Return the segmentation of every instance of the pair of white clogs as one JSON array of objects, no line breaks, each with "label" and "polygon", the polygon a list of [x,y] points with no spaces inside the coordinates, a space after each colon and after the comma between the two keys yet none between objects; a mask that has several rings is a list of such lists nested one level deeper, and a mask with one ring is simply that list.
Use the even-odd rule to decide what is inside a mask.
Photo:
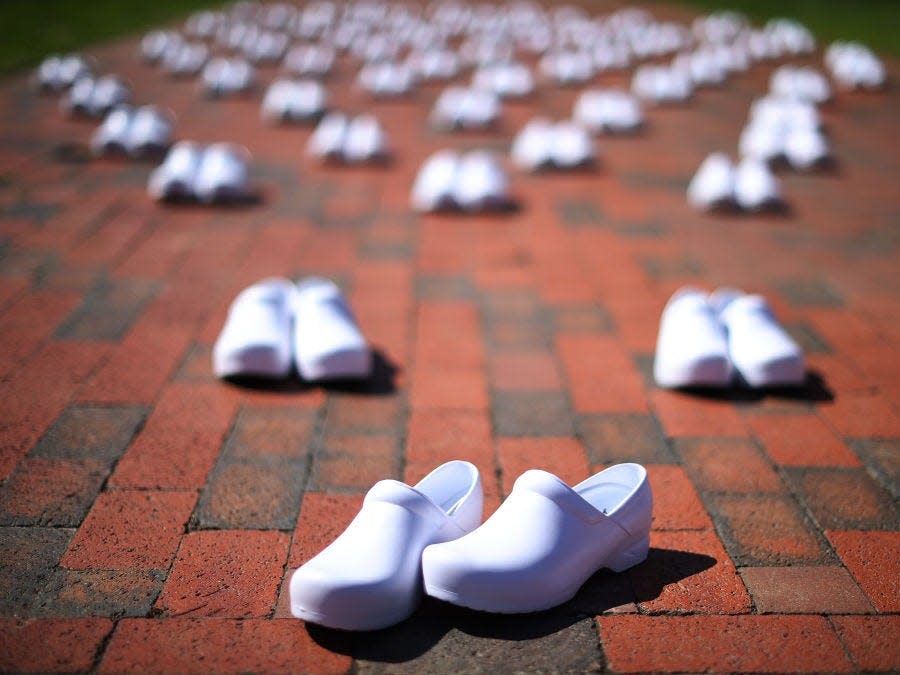
[{"label": "pair of white clogs", "polygon": [[748,123],[742,131],[739,142],[739,151],[743,157],[753,157],[766,161],[787,160],[793,168],[805,170],[827,162],[832,156],[827,138],[822,131],[818,111],[814,103],[798,98],[770,95],[756,100],[751,106]]},{"label": "pair of white clogs", "polygon": [[87,60],[78,54],[52,55],[43,60],[36,71],[33,82],[35,87],[40,91],[51,93],[58,93],[67,89],[80,78],[91,75],[92,69]]},{"label": "pair of white clogs", "polygon": [[638,99],[624,91],[615,89],[594,89],[584,91],[576,101],[573,110],[573,119],[593,133],[625,133],[637,130],[643,123],[643,115]]},{"label": "pair of white clogs", "polygon": [[430,115],[430,123],[439,130],[470,129],[485,129],[495,124],[499,120],[501,111],[501,103],[497,94],[487,89],[452,86],[443,90],[436,100]]},{"label": "pair of white clogs", "polygon": [[372,366],[371,352],[339,288],[326,278],[310,277],[296,284],[282,278],[265,279],[243,290],[231,304],[225,324],[213,347],[213,370],[217,377],[248,377],[287,378],[295,369],[305,380],[360,379],[370,376]]},{"label": "pair of white clogs", "polygon": [[385,162],[390,159],[391,151],[386,132],[377,118],[370,114],[363,114],[351,117],[339,112],[334,112],[325,116],[316,127],[307,144],[307,153],[322,160],[337,161],[349,163],[378,162]]},{"label": "pair of white clogs", "polygon": [[751,156],[745,157],[735,166],[726,154],[718,152],[709,155],[703,162],[689,184],[687,194],[689,203],[698,209],[709,209],[736,206],[746,210],[754,211],[779,208],[783,204],[778,180],[765,161]]},{"label": "pair of white clogs", "polygon": [[90,117],[99,117],[106,114],[117,105],[128,103],[131,97],[131,89],[122,79],[113,75],[108,75],[96,78],[90,75],[77,78],[61,102],[62,110],[71,115],[78,115]]},{"label": "pair of white clogs", "polygon": [[801,66],[783,65],[773,71],[770,77],[769,86],[770,92],[775,95],[803,100],[818,104],[828,101],[831,97],[831,89],[827,79],[822,73],[810,66]]},{"label": "pair of white clogs", "polygon": [[376,98],[387,98],[400,97],[408,94],[414,89],[416,82],[416,76],[411,67],[407,65],[393,61],[373,61],[364,65],[360,70],[357,79],[358,85],[372,96]]},{"label": "pair of white clogs", "polygon": [[830,71],[832,76],[839,86],[848,89],[877,89],[883,87],[886,81],[886,70],[883,63],[872,50],[860,43],[838,41],[829,46],[825,53],[825,62]]},{"label": "pair of white clogs", "polygon": [[301,44],[291,48],[285,55],[282,66],[289,72],[297,76],[324,77],[331,72],[336,58],[334,49],[326,45],[316,44]]},{"label": "pair of white clogs", "polygon": [[686,287],[677,291],[668,302],[662,314],[656,348],[653,376],[659,386],[668,388],[691,387],[729,387],[736,379],[753,388],[799,386],[805,382],[805,368],[802,350],[778,322],[766,300],[761,295],[749,295],[733,289],[723,288],[708,294],[698,289]]},{"label": "pair of white clogs", "polygon": [[414,209],[426,212],[459,209],[467,211],[488,211],[509,208],[513,203],[509,193],[508,180],[505,172],[493,154],[482,150],[474,150],[462,155],[452,150],[441,150],[429,157],[418,173],[413,186],[411,200]]},{"label": "pair of white clogs", "polygon": [[502,98],[521,98],[532,94],[534,90],[534,81],[530,69],[525,64],[518,62],[506,62],[504,63],[494,63],[481,66],[473,73],[472,80],[473,87],[491,92]]},{"label": "pair of white clogs", "polygon": [[288,122],[300,122],[318,120],[325,112],[327,104],[327,94],[323,85],[319,81],[308,80],[276,79],[268,88],[264,96],[261,108],[261,115],[264,121],[271,123]]},{"label": "pair of white clogs", "polygon": [[204,203],[241,201],[251,196],[249,185],[249,153],[245,148],[227,143],[217,143],[205,146],[189,141],[183,141],[176,144],[168,153],[162,164],[151,173],[147,190],[155,200],[197,200]]},{"label": "pair of white clogs", "polygon": [[201,72],[200,83],[201,90],[209,97],[213,98],[243,93],[252,89],[256,83],[256,73],[254,67],[245,58],[237,57],[217,57],[208,61]]},{"label": "pair of white clogs", "polygon": [[573,169],[592,165],[596,158],[591,137],[588,131],[578,123],[568,120],[560,121],[555,124],[544,118],[534,118],[516,135],[511,148],[511,159],[518,168],[527,171],[535,171],[546,168]]},{"label": "pair of white clogs", "polygon": [[172,114],[154,106],[144,106],[136,108],[126,104],[117,107],[110,111],[91,138],[91,148],[95,155],[117,154],[135,157],[155,156],[167,150],[172,142],[174,127]]},{"label": "pair of white clogs", "polygon": [[475,465],[456,459],[437,468],[412,487],[396,480],[383,480],[373,485],[354,520],[330,545],[294,572],[290,582],[291,611],[296,617],[333,628],[352,630],[373,630],[389,626],[411,616],[424,593],[447,602],[478,610],[503,613],[522,613],[548,609],[570,600],[589,577],[603,567],[619,572],[642,562],[648,554],[653,499],[645,468],[635,463],[612,466],[571,488],[551,473],[533,469],[522,474],[499,509],[482,524],[482,485]]},{"label": "pair of white clogs", "polygon": [[690,98],[693,92],[693,84],[691,78],[682,70],[674,66],[666,65],[644,64],[636,69],[631,82],[631,89],[634,94],[644,100],[656,103],[674,103],[683,102]]},{"label": "pair of white clogs", "polygon": [[541,58],[538,64],[538,69],[545,78],[560,85],[573,85],[582,84],[592,79],[595,73],[592,53],[585,49],[564,49],[557,51],[550,51]]}]

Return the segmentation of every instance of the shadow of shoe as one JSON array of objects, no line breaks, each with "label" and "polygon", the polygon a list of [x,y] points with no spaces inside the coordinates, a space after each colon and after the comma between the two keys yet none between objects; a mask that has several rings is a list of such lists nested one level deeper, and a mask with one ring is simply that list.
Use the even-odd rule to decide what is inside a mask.
[{"label": "shadow of shoe", "polygon": [[286,378],[278,379],[242,376],[223,378],[226,382],[239,388],[285,394],[306,392],[320,386],[327,391],[331,391],[374,396],[384,396],[392,394],[396,391],[396,375],[400,370],[380,350],[376,349],[372,352],[373,366],[371,376],[362,380],[331,380],[318,382],[304,380],[295,373]]},{"label": "shadow of shoe", "polygon": [[677,391],[700,398],[715,401],[738,403],[757,403],[768,397],[799,402],[817,403],[830,402],[834,401],[834,393],[827,385],[823,376],[817,371],[809,370],[803,383],[796,386],[779,386],[759,388],[752,388],[745,384],[726,388],[686,387],[677,389]]},{"label": "shadow of shoe", "polygon": [[374,349],[372,355],[372,372],[369,378],[362,380],[337,380],[322,383],[322,387],[328,391],[333,391],[357,394],[382,396],[391,394],[396,391],[396,376],[399,370],[380,350]]},{"label": "shadow of shoe", "polygon": [[466,609],[427,597],[413,616],[397,625],[377,631],[355,633],[330,629],[312,624],[305,625],[314,642],[327,649],[363,660],[390,663],[401,663],[421,656],[438,644],[449,631],[454,630],[473,636],[497,640],[514,641],[530,640],[554,634],[582,621],[622,605],[653,600],[660,595],[665,587],[712,567],[717,560],[709,556],[683,551],[651,548],[647,560],[625,573],[614,573],[604,569],[591,576],[571,600],[549,610],[524,614],[497,614]]}]

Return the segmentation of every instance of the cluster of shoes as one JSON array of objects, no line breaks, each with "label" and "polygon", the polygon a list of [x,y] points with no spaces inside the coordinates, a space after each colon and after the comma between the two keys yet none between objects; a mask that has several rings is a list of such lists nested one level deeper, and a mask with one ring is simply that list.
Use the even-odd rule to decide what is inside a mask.
[{"label": "cluster of shoes", "polygon": [[377,118],[370,114],[362,114],[351,118],[342,113],[334,112],[325,116],[316,127],[307,144],[307,152],[312,156],[325,160],[351,164],[360,163],[384,163],[390,160],[391,152],[386,133]]},{"label": "cluster of shoes", "polygon": [[433,127],[440,130],[473,129],[485,129],[495,126],[500,117],[501,105],[497,94],[489,90],[477,87],[470,87],[450,86],[443,90],[436,99],[430,115],[430,120]]},{"label": "cluster of shoes", "polygon": [[594,164],[596,159],[591,137],[588,131],[576,122],[565,120],[554,123],[544,118],[539,117],[528,122],[514,139],[511,149],[511,161],[519,168],[526,171],[536,171],[549,168],[562,169],[572,169],[588,167]]},{"label": "cluster of shoes", "polygon": [[709,294],[699,289],[686,287],[679,290],[671,297],[662,313],[657,341],[653,372],[656,383],[664,388],[698,387],[725,388],[737,383],[754,388],[793,387],[804,384],[806,377],[802,350],[778,322],[764,297],[726,288],[716,290]]},{"label": "cluster of shoes", "polygon": [[508,179],[504,170],[492,153],[482,150],[473,150],[463,155],[451,150],[441,150],[430,156],[418,172],[412,189],[411,204],[415,210],[427,212],[461,210],[471,212],[508,210],[515,205],[509,192]]},{"label": "cluster of shoes", "polygon": [[296,284],[284,278],[268,278],[254,284],[240,292],[231,304],[225,323],[213,347],[213,369],[216,376],[222,378],[250,377],[279,379],[291,376],[295,371],[306,381],[365,379],[371,375],[373,364],[371,351],[340,289],[332,281],[318,277],[307,277]]},{"label": "cluster of shoes", "polygon": [[375,630],[401,622],[414,612],[424,594],[463,607],[498,613],[523,613],[548,609],[570,600],[589,577],[603,567],[618,573],[644,561],[648,555],[653,499],[645,468],[631,463],[613,465],[573,487],[546,471],[531,469],[519,476],[506,500],[483,524],[483,489],[476,466],[456,459],[438,467],[413,486],[391,479],[379,481],[369,491],[357,516],[333,542],[294,572],[289,585],[291,612],[295,617],[333,628],[348,630]]},{"label": "cluster of shoes", "polygon": [[217,143],[206,146],[189,141],[180,141],[172,147],[161,164],[150,173],[148,191],[151,197],[159,201],[198,201],[202,203],[231,203],[245,201],[253,196],[249,183],[249,153],[245,148],[228,143]]},{"label": "cluster of shoes", "polygon": [[843,42],[839,41],[831,44],[826,50],[824,60],[834,80],[842,87],[848,89],[878,89],[884,86],[886,79],[886,73],[884,65],[872,51],[866,46],[856,42]]},{"label": "cluster of shoes", "polygon": [[152,105],[135,107],[126,104],[114,107],[93,134],[91,141],[91,149],[96,156],[124,155],[134,158],[146,158],[159,157],[169,149],[173,140],[174,122],[172,113]]},{"label": "cluster of shoes", "polygon": [[628,133],[633,132],[641,128],[644,122],[643,112],[639,103],[635,97],[624,91],[616,89],[590,89],[582,92],[576,101],[573,110],[573,120],[580,124],[593,133]]},{"label": "cluster of shoes", "polygon": [[262,102],[261,115],[263,120],[270,123],[297,122],[310,122],[319,120],[326,113],[328,97],[326,89],[319,81],[310,79],[302,80],[279,78],[272,82],[267,89]]}]

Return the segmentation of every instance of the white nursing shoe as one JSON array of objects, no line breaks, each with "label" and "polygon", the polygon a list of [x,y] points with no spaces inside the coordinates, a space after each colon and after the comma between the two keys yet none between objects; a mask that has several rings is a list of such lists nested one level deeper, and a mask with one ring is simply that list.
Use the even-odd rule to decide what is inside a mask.
[{"label": "white nursing shoe", "polygon": [[194,185],[194,195],[200,201],[206,203],[234,201],[246,198],[249,194],[248,184],[249,180],[249,153],[245,148],[227,143],[215,143],[205,149]]},{"label": "white nursing shoe", "polygon": [[381,124],[375,116],[368,114],[363,114],[357,116],[349,123],[343,145],[343,159],[349,163],[368,162],[384,162],[389,159],[390,151],[387,136]]},{"label": "white nursing shoe", "polygon": [[637,464],[619,464],[603,471],[571,488],[553,474],[540,470],[528,470],[518,478],[510,495],[490,518],[475,531],[458,539],[429,546],[423,552],[422,565],[425,590],[428,595],[454,604],[478,610],[505,613],[518,613],[545,610],[571,599],[588,578],[602,567],[621,572],[645,560],[648,553],[652,506],[652,495],[645,468]]},{"label": "white nursing shoe", "polygon": [[685,287],[675,292],[668,302],[661,316],[654,363],[654,378],[658,386],[668,388],[699,386],[704,387],[728,387],[732,378],[732,367],[729,358],[727,335],[707,294],[695,288]]},{"label": "white nursing shoe", "polygon": [[707,210],[733,204],[734,178],[734,169],[728,156],[723,153],[717,152],[707,156],[690,182],[687,191],[688,202],[694,207]]},{"label": "white nursing shoe", "polygon": [[721,322],[726,329],[730,359],[741,379],[748,385],[755,388],[803,385],[805,381],[805,368],[802,350],[778,322],[766,300],[761,295],[747,295],[731,289],[720,289],[710,294],[710,302],[718,313]]},{"label": "white nursing shoe", "polygon": [[395,480],[382,480],[375,484],[366,495],[362,508],[344,532],[325,549],[295,571],[290,582],[291,612],[295,617],[333,628],[349,630],[375,630],[395,624],[410,616],[419,604],[422,594],[421,554],[427,545],[455,539],[472,531],[481,522],[483,503],[482,487],[477,468],[469,462],[454,460],[438,467],[413,487]]},{"label": "white nursing shoe", "polygon": [[216,377],[251,376],[278,378],[287,377],[292,370],[291,335],[291,303],[295,288],[289,280],[269,277],[243,290],[231,304],[225,324],[213,347],[213,369]]},{"label": "white nursing shoe", "polygon": [[473,150],[466,154],[459,163],[454,191],[454,196],[458,205],[464,210],[471,211],[502,209],[510,204],[510,198],[508,192],[508,180],[504,171],[493,154],[484,150]]},{"label": "white nursing shoe", "polygon": [[186,141],[181,141],[170,150],[162,164],[151,173],[148,185],[148,191],[153,198],[157,200],[190,199],[194,198],[194,185],[203,155],[202,147],[194,142]]},{"label": "white nursing shoe", "polygon": [[332,281],[318,277],[310,277],[299,282],[293,300],[294,322],[294,356],[298,371],[305,380],[362,379],[369,377],[372,369],[372,356],[368,345],[356,322],[340,289]]},{"label": "white nursing shoe", "polygon": [[452,208],[456,206],[454,191],[461,157],[453,150],[441,150],[430,156],[423,165],[419,171],[414,182],[411,198],[412,207],[416,210],[422,212],[429,212]]},{"label": "white nursing shoe", "polygon": [[744,157],[735,169],[734,178],[734,197],[736,202],[741,208],[749,210],[759,210],[775,208],[782,204],[781,195],[778,180],[764,161],[753,157]]},{"label": "white nursing shoe", "polygon": [[124,155],[129,144],[129,133],[135,113],[134,107],[126,104],[113,108],[106,116],[91,138],[91,149],[95,155],[115,154]]},{"label": "white nursing shoe", "polygon": [[538,117],[532,120],[518,133],[513,142],[510,153],[513,163],[522,170],[533,171],[549,166],[552,162],[553,148],[554,126],[548,119]]},{"label": "white nursing shoe", "polygon": [[345,139],[349,124],[348,117],[341,113],[334,112],[326,115],[319,123],[310,137],[307,146],[307,153],[320,159],[335,160],[342,159]]}]

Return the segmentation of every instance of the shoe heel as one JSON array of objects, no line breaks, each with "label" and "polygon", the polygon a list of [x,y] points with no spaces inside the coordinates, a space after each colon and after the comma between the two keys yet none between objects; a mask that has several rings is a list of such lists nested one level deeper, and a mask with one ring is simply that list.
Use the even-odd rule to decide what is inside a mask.
[{"label": "shoe heel", "polygon": [[629,545],[628,547],[612,556],[607,561],[603,566],[615,572],[622,572],[642,562],[647,558],[649,549],[649,535]]}]

